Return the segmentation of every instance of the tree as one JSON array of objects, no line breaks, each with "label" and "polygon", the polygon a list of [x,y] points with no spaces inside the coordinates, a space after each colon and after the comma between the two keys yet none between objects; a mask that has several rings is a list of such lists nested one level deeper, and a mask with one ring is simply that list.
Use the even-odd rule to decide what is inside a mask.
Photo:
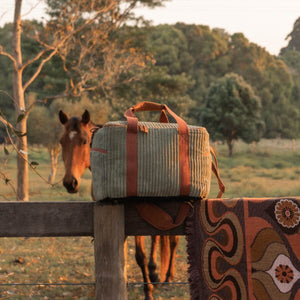
[{"label": "tree", "polygon": [[196,101],[199,106],[203,104],[206,92],[211,82],[224,75],[228,70],[229,59],[228,58],[228,44],[229,34],[228,34],[220,29],[211,29],[207,26],[199,25],[189,25],[181,23],[176,23],[175,28],[181,31],[185,37],[189,56],[192,58],[192,64],[189,64],[187,74],[194,80],[194,85],[189,88],[188,93],[191,98]]},{"label": "tree", "polygon": [[[114,37],[114,34],[125,21],[132,18],[132,10],[139,3],[149,6],[156,6],[161,4],[163,0],[142,0],[138,1],[116,0],[99,1],[71,0],[47,0],[51,20],[45,25],[43,30],[34,30],[24,27],[21,18],[21,10],[22,0],[15,0],[15,8],[13,26],[13,44],[11,52],[0,44],[0,54],[7,57],[13,64],[13,94],[14,108],[17,120],[17,129],[21,135],[17,145],[19,155],[17,159],[17,196],[19,200],[29,201],[28,184],[27,123],[28,116],[34,105],[27,106],[25,93],[29,91],[33,83],[37,79],[47,62],[51,60],[54,56],[58,56],[62,61],[63,67],[69,78],[69,82],[67,86],[66,95],[80,96],[85,91],[93,91],[99,85],[107,90],[112,86],[116,77],[134,66],[143,67],[142,58],[138,51],[125,44],[125,51]],[[23,62],[23,56],[21,44],[21,38],[23,29],[35,41],[39,44],[39,51]],[[25,81],[23,75],[30,66],[34,66],[34,70],[29,78]],[[100,76],[106,80],[99,81],[97,65],[104,67]],[[108,88],[104,83],[113,82]],[[94,53],[101,53],[98,55],[94,58]]]},{"label": "tree", "polygon": [[124,110],[135,103],[146,100],[165,103],[174,109],[181,112],[186,119],[189,111],[195,104],[187,94],[188,89],[194,84],[192,78],[185,73],[191,64],[190,57],[188,57],[185,39],[181,32],[172,26],[168,25],[160,25],[162,26],[150,27],[145,26],[141,27],[132,26],[123,28],[119,33],[123,38],[127,35],[131,35],[131,43],[134,48],[142,48],[152,62],[145,65],[145,68],[139,73],[135,73],[136,78],[138,76],[140,80],[132,80],[130,84],[120,81],[118,85],[113,88],[114,98],[112,102],[113,106],[113,119],[120,118],[123,114]]},{"label": "tree", "polygon": [[293,30],[287,35],[286,40],[289,40],[287,47],[282,48],[280,52],[280,55],[282,55],[288,50],[293,50],[300,51],[300,16],[294,23]]},{"label": "tree", "polygon": [[259,141],[262,135],[264,127],[264,123],[261,118],[261,106],[260,99],[255,95],[251,86],[247,84],[243,78],[236,74],[232,73],[224,76],[211,85],[206,96],[206,102],[201,115],[203,125],[207,128],[210,135],[213,140],[219,140],[224,141],[227,143],[229,151],[229,156],[232,156],[233,150],[233,142],[240,138],[247,143],[254,141]]},{"label": "tree", "polygon": [[[49,7],[48,12],[51,18],[46,31],[46,37],[59,35],[62,27],[66,33],[75,31],[72,37],[72,42],[68,43],[58,54],[64,69],[70,80],[67,90],[71,90],[73,97],[79,96],[84,92],[88,91],[92,94],[96,94],[109,99],[114,97],[114,90],[121,84],[131,84],[132,81],[139,80],[140,71],[144,68],[147,63],[152,63],[152,59],[145,53],[143,49],[134,45],[127,29],[126,22],[130,20],[134,24],[139,25],[143,24],[143,20],[135,18],[132,11],[139,4],[152,7],[161,5],[164,0],[121,0],[91,1],[77,0],[73,1],[69,0],[46,0]],[[107,5],[108,9],[100,14],[95,18],[95,13]],[[78,31],[86,22],[90,23],[94,19],[92,23]]]},{"label": "tree", "polygon": [[187,41],[183,33],[174,26],[170,25],[160,25],[153,27],[149,30],[148,41],[148,45],[153,53],[156,61],[156,66],[163,66],[168,68],[168,73],[172,75],[175,74],[180,74],[184,72],[188,72],[193,65],[193,59],[188,52],[188,48]]}]

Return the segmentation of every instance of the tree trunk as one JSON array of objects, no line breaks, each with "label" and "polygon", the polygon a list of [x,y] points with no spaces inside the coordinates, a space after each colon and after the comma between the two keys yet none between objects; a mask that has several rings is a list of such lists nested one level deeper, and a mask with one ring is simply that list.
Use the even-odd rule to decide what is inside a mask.
[{"label": "tree trunk", "polygon": [[233,140],[227,140],[227,142],[229,153],[229,157],[232,157],[233,151]]},{"label": "tree trunk", "polygon": [[255,155],[256,151],[256,143],[254,140],[252,143],[252,153],[254,153]]},{"label": "tree trunk", "polygon": [[48,182],[49,184],[53,184],[54,183],[57,170],[58,159],[60,150],[60,149],[59,145],[58,147],[48,148],[49,152],[51,161],[51,166],[50,173],[48,178]]},{"label": "tree trunk", "polygon": [[292,149],[294,153],[296,150],[296,146],[295,139],[292,139]]},{"label": "tree trunk", "polygon": [[[25,107],[24,92],[22,80],[22,63],[21,40],[21,33],[22,29],[21,18],[21,10],[22,0],[15,0],[14,28],[13,29],[13,56],[15,60],[13,76],[13,94],[15,103],[15,107],[16,117],[20,115],[25,113],[26,109]],[[18,137],[17,147],[20,154],[17,158],[17,199],[21,201],[29,201],[28,184],[28,166],[27,162],[28,158],[27,149],[27,136]],[[23,118],[17,125],[17,130],[23,133],[27,133],[27,118]]]}]

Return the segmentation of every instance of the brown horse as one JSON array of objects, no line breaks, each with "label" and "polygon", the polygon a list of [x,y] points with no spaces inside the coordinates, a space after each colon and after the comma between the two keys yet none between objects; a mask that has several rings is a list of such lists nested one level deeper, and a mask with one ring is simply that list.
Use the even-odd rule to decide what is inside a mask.
[{"label": "brown horse", "polygon": [[[65,175],[63,179],[63,184],[69,193],[77,193],[80,183],[80,179],[85,169],[90,167],[90,144],[91,144],[93,128],[100,127],[91,122],[89,113],[86,109],[81,118],[73,117],[69,118],[63,111],[58,112],[60,121],[64,126],[64,132],[60,141],[62,148],[62,154],[65,167]],[[152,236],[151,252],[148,265],[144,245],[144,236],[135,236],[136,252],[136,260],[142,271],[143,279],[146,284],[144,285],[145,299],[148,300],[152,300],[153,282],[159,282],[159,277],[156,272],[157,247],[160,239],[161,251],[161,268],[160,277],[161,281],[165,281],[169,282],[173,279],[175,271],[175,254],[179,240],[179,236]]]}]

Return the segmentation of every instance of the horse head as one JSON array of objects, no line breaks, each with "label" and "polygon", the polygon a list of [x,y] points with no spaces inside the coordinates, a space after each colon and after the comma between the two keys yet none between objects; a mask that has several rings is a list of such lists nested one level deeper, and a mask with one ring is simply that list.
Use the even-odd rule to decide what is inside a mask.
[{"label": "horse head", "polygon": [[97,127],[91,122],[89,113],[86,109],[81,118],[73,117],[69,118],[62,110],[58,112],[60,121],[64,126],[64,132],[60,140],[62,148],[62,157],[64,162],[65,170],[65,174],[63,180],[63,184],[69,193],[77,193],[80,183],[80,179],[83,173],[86,168],[90,168],[90,145],[92,137],[92,128]]}]

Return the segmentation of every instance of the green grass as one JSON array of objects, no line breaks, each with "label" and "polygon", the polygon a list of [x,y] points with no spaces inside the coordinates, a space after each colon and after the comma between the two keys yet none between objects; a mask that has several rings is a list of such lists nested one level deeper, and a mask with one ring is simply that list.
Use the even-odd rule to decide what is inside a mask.
[{"label": "green grass", "polygon": [[[264,140],[254,146],[248,145],[241,142],[237,142],[234,147],[234,153],[232,157],[228,157],[228,151],[226,145],[217,145],[216,150],[218,157],[220,172],[226,186],[226,192],[224,197],[266,197],[293,196],[300,195],[300,142],[296,141],[296,148],[294,152],[292,146],[292,142],[288,140]],[[210,197],[214,197],[217,193],[217,183],[213,175]]]},{"label": "green grass", "polygon": [[[0,238],[0,283],[63,283],[94,282],[94,259],[92,239],[87,237],[69,238]],[[300,141],[296,141],[296,148],[293,152],[291,141],[277,140],[264,140],[254,146],[239,142],[235,144],[233,157],[228,157],[226,145],[217,145],[216,149],[221,175],[227,189],[224,197],[264,197],[295,196],[300,195]],[[94,288],[90,286],[50,286],[10,287],[0,285],[0,299],[94,299]],[[60,160],[56,179],[57,183],[54,187],[50,186],[35,173],[30,172],[30,201],[90,201],[90,183],[91,175],[88,169],[84,174],[79,193],[74,195],[66,193],[61,183],[64,172],[63,164]],[[189,290],[188,285],[160,286],[154,290],[155,299],[171,299],[176,300],[189,299]],[[47,179],[50,170],[48,153],[44,148],[34,147],[29,150],[30,160],[39,162],[37,170],[42,177]],[[128,260],[127,264],[128,282],[142,282],[141,273],[135,261],[134,237],[128,237]],[[175,281],[187,281],[186,244],[185,238],[181,238],[176,260],[177,271]],[[16,162],[14,152],[9,158],[8,162],[5,162],[6,157],[3,150],[0,150],[0,171],[6,174],[15,184],[16,172]],[[15,195],[11,188],[3,182],[0,182],[0,201],[15,201]],[[129,285],[128,290],[128,300],[143,300],[143,285],[133,286]],[[217,181],[213,176],[210,197],[215,197],[218,192]]]}]

